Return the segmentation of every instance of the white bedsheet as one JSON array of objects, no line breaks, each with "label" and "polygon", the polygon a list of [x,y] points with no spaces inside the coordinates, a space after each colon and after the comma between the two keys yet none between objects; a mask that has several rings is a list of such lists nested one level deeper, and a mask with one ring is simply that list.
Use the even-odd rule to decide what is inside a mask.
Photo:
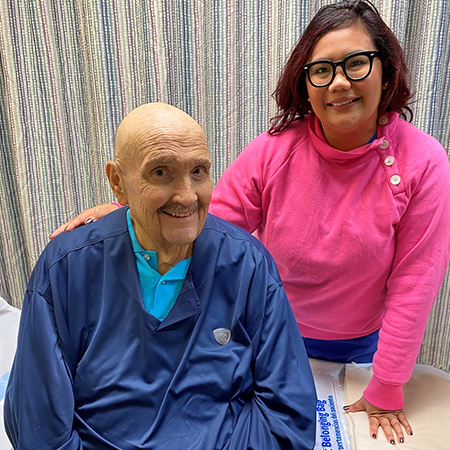
[{"label": "white bedsheet", "polygon": [[[310,359],[318,395],[316,443],[315,450],[382,450],[394,447],[386,441],[382,431],[380,430],[378,440],[370,439],[368,418],[365,412],[345,414],[342,407],[355,401],[361,396],[371,376],[371,365],[362,365],[333,363]],[[416,365],[410,381],[405,387],[405,410],[414,432],[414,436],[405,436],[405,443],[399,445],[401,450],[450,450],[450,374],[430,366]]]},{"label": "white bedsheet", "polygon": [[0,450],[7,450],[12,449],[4,430],[3,412],[4,398],[4,394],[9,373],[13,360],[15,352],[17,340],[17,336],[20,317],[20,310],[14,308],[7,303],[4,299],[0,297]]},{"label": "white bedsheet", "polygon": [[[370,366],[348,365],[310,359],[318,395],[316,445],[314,450],[364,450],[393,448],[384,439],[382,431],[378,440],[374,441],[369,438],[367,414],[361,413],[348,415],[344,413],[342,407],[351,402],[353,398],[359,397],[370,376]],[[433,367],[416,365],[410,391],[405,391],[405,408],[416,434],[411,437],[407,436],[405,444],[401,444],[401,450],[450,450],[450,412],[445,411],[445,406],[450,404],[450,394],[440,395],[432,394],[424,389],[429,389],[430,374],[446,380],[450,383],[450,375]],[[18,329],[21,311],[13,307],[0,297],[0,450],[10,450],[11,446],[4,431],[3,414],[4,392],[8,375],[12,364],[16,347]],[[430,423],[430,413],[425,414],[419,408],[427,400],[433,414],[444,414],[439,421]],[[435,443],[427,433],[439,430],[447,444],[443,447]],[[406,408],[413,406],[411,413]],[[423,384],[426,388],[417,390]],[[436,403],[436,410],[432,407]],[[437,420],[434,415],[432,421]],[[435,424],[431,430],[431,423]],[[423,440],[427,442],[424,447]],[[424,373],[427,378],[422,378]]]}]

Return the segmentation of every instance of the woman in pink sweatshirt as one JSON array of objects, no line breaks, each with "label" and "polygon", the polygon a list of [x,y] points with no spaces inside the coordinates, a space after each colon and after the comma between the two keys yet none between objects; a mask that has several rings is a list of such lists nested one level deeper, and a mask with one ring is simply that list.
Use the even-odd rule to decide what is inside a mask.
[{"label": "woman in pink sweatshirt", "polygon": [[402,119],[413,115],[407,105],[411,97],[406,77],[407,73],[402,50],[396,38],[373,7],[364,1],[350,1],[324,7],[314,18],[299,41],[284,69],[275,92],[279,113],[273,120],[271,129],[256,138],[225,171],[214,190],[210,211],[256,234],[272,254],[277,264],[306,346],[309,356],[338,361],[373,362],[373,376],[361,399],[345,409],[350,412],[365,410],[370,414],[370,435],[376,439],[379,426],[383,427],[388,441],[395,444],[393,429],[399,442],[405,441],[401,424],[409,435],[412,431],[403,411],[403,386],[411,376],[431,308],[440,288],[449,261],[450,239],[450,172],[446,152],[436,140]]},{"label": "woman in pink sweatshirt", "polygon": [[[411,97],[406,77],[407,71],[401,47],[374,7],[366,1],[347,1],[321,8],[304,32],[283,71],[275,93],[279,111],[269,131],[257,137],[225,171],[214,190],[210,212],[241,226],[258,237],[274,256],[310,357],[346,362],[373,363],[373,376],[361,400],[345,408],[349,412],[366,410],[370,417],[370,435],[376,439],[380,425],[390,443],[404,442],[403,427],[409,435],[413,432],[403,411],[403,386],[411,376],[429,314],[445,274],[450,255],[450,171],[446,153],[438,142],[403,119],[413,115],[407,104]],[[114,206],[101,206],[86,211],[54,233],[97,219]]]}]

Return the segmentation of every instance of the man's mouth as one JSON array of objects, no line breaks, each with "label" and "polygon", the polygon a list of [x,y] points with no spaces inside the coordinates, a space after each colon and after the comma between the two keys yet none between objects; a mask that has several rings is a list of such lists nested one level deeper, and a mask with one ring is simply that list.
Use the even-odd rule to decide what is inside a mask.
[{"label": "man's mouth", "polygon": [[346,101],[337,103],[328,103],[328,105],[337,107],[346,105],[357,101],[358,99],[359,101],[359,97],[351,100]]},{"label": "man's mouth", "polygon": [[182,218],[187,217],[191,215],[196,211],[194,210],[195,211],[177,212],[163,211],[164,213],[173,217],[178,217]]},{"label": "man's mouth", "polygon": [[165,214],[173,217],[184,218],[188,217],[195,213],[199,208],[199,203],[197,202],[189,206],[182,205],[176,204],[170,202],[161,208],[161,212]]}]

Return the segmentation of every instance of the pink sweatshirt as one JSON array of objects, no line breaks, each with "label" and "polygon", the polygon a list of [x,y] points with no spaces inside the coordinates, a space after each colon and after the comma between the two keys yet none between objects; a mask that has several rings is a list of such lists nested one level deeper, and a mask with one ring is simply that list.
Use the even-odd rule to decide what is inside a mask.
[{"label": "pink sweatshirt", "polygon": [[379,118],[378,138],[370,144],[347,152],[336,150],[327,144],[317,118],[313,115],[273,136],[264,133],[257,137],[225,171],[214,190],[210,211],[254,233],[274,256],[301,332],[305,337],[329,340],[361,337],[380,329],[379,342],[373,365],[374,376],[364,394],[367,400],[379,407],[392,410],[403,407],[403,385],[411,376],[431,308],[440,288],[449,261],[450,249],[450,171],[446,152],[436,140],[398,117],[397,113],[387,113]]}]

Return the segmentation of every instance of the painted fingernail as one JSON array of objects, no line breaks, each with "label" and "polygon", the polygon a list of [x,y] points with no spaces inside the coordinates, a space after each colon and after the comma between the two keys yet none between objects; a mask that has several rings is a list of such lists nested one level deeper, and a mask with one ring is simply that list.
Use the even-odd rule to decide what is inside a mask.
[{"label": "painted fingernail", "polygon": [[350,408],[350,406],[344,406],[343,409],[345,410],[349,410]]},{"label": "painted fingernail", "polygon": [[92,218],[88,218],[83,222],[86,224],[92,223],[94,219]]},{"label": "painted fingernail", "polygon": [[372,438],[375,439],[377,438],[376,434],[372,434]]},{"label": "painted fingernail", "polygon": [[390,441],[390,444],[395,445],[395,442],[392,438]]},{"label": "painted fingernail", "polygon": [[402,438],[399,439],[400,443],[404,443],[404,439]]},{"label": "painted fingernail", "polygon": [[412,430],[409,432],[410,436],[414,435],[413,434],[413,431]]}]

